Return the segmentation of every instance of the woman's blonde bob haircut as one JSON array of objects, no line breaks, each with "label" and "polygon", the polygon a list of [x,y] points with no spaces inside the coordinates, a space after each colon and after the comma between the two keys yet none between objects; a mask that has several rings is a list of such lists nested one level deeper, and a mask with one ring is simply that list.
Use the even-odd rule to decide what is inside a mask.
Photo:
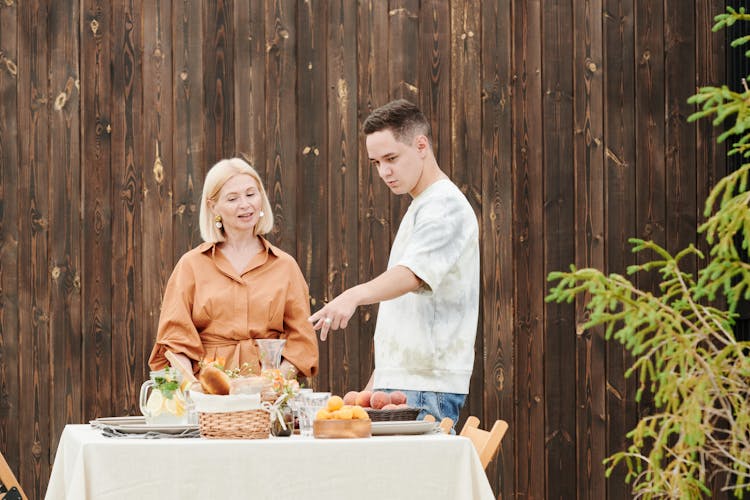
[{"label": "woman's blonde bob haircut", "polygon": [[258,184],[262,201],[262,210],[265,214],[259,220],[254,229],[254,235],[263,235],[268,233],[272,230],[274,222],[272,209],[262,182],[256,170],[245,161],[239,158],[223,159],[210,168],[205,178],[201,200],[199,217],[200,233],[204,241],[214,243],[226,241],[224,230],[216,228],[214,217],[208,204],[209,200],[215,203],[221,189],[230,178],[242,174],[250,175]]}]

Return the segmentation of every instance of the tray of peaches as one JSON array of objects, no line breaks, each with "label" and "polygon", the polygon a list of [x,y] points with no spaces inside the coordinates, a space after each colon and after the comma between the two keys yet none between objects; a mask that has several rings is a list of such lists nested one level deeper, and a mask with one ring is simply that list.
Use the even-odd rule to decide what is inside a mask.
[{"label": "tray of peaches", "polygon": [[348,392],[343,398],[344,404],[353,404],[361,406],[365,411],[373,422],[382,421],[412,421],[416,419],[420,410],[416,408],[408,407],[406,395],[400,391],[395,391],[388,393],[381,391],[368,391],[366,390],[361,392],[353,391]]}]

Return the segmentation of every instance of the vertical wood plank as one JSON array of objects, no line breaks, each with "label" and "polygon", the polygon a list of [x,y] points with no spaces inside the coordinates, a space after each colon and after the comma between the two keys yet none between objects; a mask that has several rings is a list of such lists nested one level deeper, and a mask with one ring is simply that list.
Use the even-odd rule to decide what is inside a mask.
[{"label": "vertical wood plank", "polygon": [[145,380],[146,361],[141,344],[142,337],[137,333],[144,328],[139,324],[143,317],[140,296],[143,286],[138,249],[142,244],[141,223],[141,188],[139,169],[143,157],[142,112],[143,97],[142,80],[142,14],[140,1],[121,2],[114,6],[113,24],[112,121],[111,143],[113,196],[112,201],[112,253],[111,274],[113,279],[112,298],[112,322],[113,378],[117,382],[113,384],[112,401],[116,415],[131,415],[140,413],[137,403],[138,395],[135,391],[139,383]]},{"label": "vertical wood plank", "polygon": [[[204,176],[209,165],[206,152],[205,117],[203,113],[204,92],[203,81],[203,38],[201,1],[197,0],[183,0],[172,5],[173,95],[173,124],[172,155],[175,167],[172,174],[173,208],[173,224],[172,228],[173,242],[172,261],[167,265],[176,263],[181,255],[201,242],[199,223],[200,200]],[[157,334],[154,328],[147,335],[152,343]]]},{"label": "vertical wood plank", "polygon": [[19,42],[19,61],[25,62],[19,75],[19,129],[24,132],[21,138],[19,187],[25,195],[20,202],[20,227],[24,228],[19,237],[19,320],[20,332],[18,357],[21,397],[19,407],[20,419],[18,432],[26,438],[20,449],[20,481],[30,497],[41,498],[43,481],[49,474],[49,419],[50,415],[49,392],[49,344],[50,296],[48,260],[50,211],[49,200],[49,152],[50,142],[49,125],[51,104],[48,83],[47,53],[49,49],[48,26],[48,14],[45,2],[31,1],[19,6],[19,24],[26,35]]},{"label": "vertical wood plank", "polygon": [[[174,253],[172,246],[173,223],[172,188],[175,168],[172,153],[173,124],[172,120],[173,88],[171,29],[171,3],[167,0],[143,2],[143,64],[142,81],[144,114],[142,130],[143,144],[142,169],[140,173],[143,201],[143,215],[141,223],[143,258],[141,263],[142,275],[148,278],[143,287],[143,315],[146,331],[156,333],[162,296],[173,266],[172,258]],[[143,339],[144,362],[147,362],[153,342]]]},{"label": "vertical wood plank", "polygon": [[[513,244],[514,240],[513,209],[512,76],[512,32],[511,1],[506,0],[499,2],[483,2],[481,15],[482,121],[482,232],[480,241],[482,260],[481,285],[483,292],[483,322],[477,341],[485,353],[484,372],[484,403],[485,423],[499,418],[508,421],[511,429],[515,429],[514,414],[514,388],[516,381],[513,363],[514,341],[514,319]],[[515,491],[515,432],[511,431],[503,438],[498,457],[487,470],[488,477],[498,498],[511,499]]]},{"label": "vertical wood plank", "polygon": [[[390,91],[388,100],[404,98],[418,105],[420,83],[417,79],[419,75],[418,68],[419,63],[418,52],[415,48],[419,46],[419,0],[389,0],[388,23],[389,27],[388,38],[377,50],[383,51],[386,46],[389,70],[387,74]],[[399,224],[411,201],[411,197],[407,195],[391,196],[390,206],[391,238],[395,237]],[[376,76],[376,78],[385,78],[385,74]],[[386,103],[377,103],[376,107]]]},{"label": "vertical wood plank", "polygon": [[[725,0],[695,0],[696,52],[695,56],[697,73],[695,85],[696,89],[705,86],[720,86],[726,83],[726,51],[725,47],[726,31],[713,32],[708,28],[713,25],[713,17],[725,10]],[[718,136],[723,130],[719,127],[714,127],[710,120],[704,119],[696,122],[696,172],[697,176],[696,189],[696,216],[699,225],[705,221],[704,211],[706,198],[719,179],[727,175],[726,146],[716,142]],[[712,499],[730,498],[726,491],[722,491],[723,479],[718,477],[711,483]],[[696,245],[705,255],[709,254],[709,248],[704,237],[699,235]],[[704,267],[707,263],[707,259],[698,264]]]},{"label": "vertical wood plank", "polygon": [[[50,202],[49,281],[51,290],[50,307],[50,381],[51,405],[49,419],[50,438],[49,463],[53,462],[60,435],[66,423],[82,421],[82,405],[80,387],[82,382],[81,363],[81,262],[79,201],[81,197],[80,115],[79,74],[79,32],[80,12],[78,3],[54,2],[49,6],[50,74],[50,95],[53,100],[50,115],[50,158],[54,168],[49,168],[50,184]],[[42,489],[46,488],[47,478],[43,477]]]},{"label": "vertical wood plank", "polygon": [[[418,47],[419,38],[419,14],[420,6],[418,0],[389,0],[388,6],[387,20],[389,28],[387,51],[390,70],[388,74],[389,82],[389,99],[403,98],[418,104],[419,89],[418,74],[417,69],[418,65],[417,52],[413,49]],[[386,104],[384,102],[377,105]],[[379,49],[383,50],[384,46]]]},{"label": "vertical wood plank", "polygon": [[[470,2],[451,2],[450,22],[452,35],[450,49],[451,67],[458,70],[450,72],[451,88],[460,88],[461,92],[453,93],[450,100],[451,157],[449,165],[440,165],[466,196],[476,213],[481,213],[482,172],[481,167],[481,80],[476,77],[481,73],[480,60],[481,38],[480,10],[473,7]],[[467,415],[482,415],[484,384],[482,379],[484,354],[482,341],[475,343],[475,361],[471,379],[470,391],[462,413],[461,424]],[[483,324],[481,307],[478,326]],[[482,338],[484,332],[479,330],[478,337]],[[442,128],[446,124],[438,124]]]},{"label": "vertical wood plank", "polygon": [[[358,283],[358,266],[360,251],[358,247],[359,222],[358,213],[358,148],[360,136],[357,125],[357,59],[351,48],[356,47],[357,25],[357,12],[352,2],[342,0],[330,4],[328,12],[327,62],[328,98],[328,154],[330,195],[329,200],[328,249],[329,272],[333,279],[331,291],[334,296]],[[340,390],[342,395],[348,390],[364,387],[368,380],[368,368],[364,368],[360,358],[362,342],[369,343],[370,339],[360,334],[360,315],[354,315],[347,326],[348,334],[336,336],[330,367],[332,378],[332,390]],[[369,168],[369,164],[364,164],[359,168]]]},{"label": "vertical wood plank", "polygon": [[[542,18],[542,30],[546,42],[542,47],[542,83],[543,89],[542,112],[545,118],[543,127],[544,195],[543,215],[544,237],[544,274],[567,268],[575,259],[575,190],[573,129],[574,131],[573,80],[574,41],[573,36],[573,5],[567,0],[545,2]],[[575,380],[570,376],[571,360],[575,359],[575,310],[570,304],[545,304],[544,319],[544,351],[545,423],[547,498],[576,498],[576,448],[575,444],[576,390]]]},{"label": "vertical wood plank", "polygon": [[297,2],[293,0],[274,0],[266,13],[266,108],[267,151],[265,174],[266,187],[275,218],[275,225],[273,233],[269,235],[275,244],[292,254],[296,253],[296,219],[297,207],[295,198],[297,181],[295,164],[297,160],[298,139],[296,135],[297,112],[296,87],[296,61],[295,46],[297,42],[296,26]]},{"label": "vertical wood plank", "polygon": [[[720,86],[726,83],[726,63],[725,34],[723,30],[714,33],[709,27],[713,25],[714,16],[724,11],[724,0],[695,0],[696,52],[697,81],[695,83],[696,88],[707,86]],[[719,179],[726,175],[726,144],[718,144],[716,140],[722,131],[720,127],[714,127],[710,120],[703,119],[696,122],[696,134],[695,138],[696,150],[697,198],[696,214],[699,224],[706,220],[703,214],[706,198]],[[700,236],[696,245],[708,256],[708,247],[704,237]]]},{"label": "vertical wood plank", "polygon": [[429,121],[432,129],[433,147],[438,164],[445,171],[450,174],[452,154],[451,127],[449,126],[451,109],[450,105],[452,84],[451,75],[451,16],[449,3],[439,0],[424,0],[419,11],[419,75],[419,106]]},{"label": "vertical wood plank", "polygon": [[[604,80],[604,157],[606,218],[605,249],[606,269],[608,273],[626,274],[627,266],[635,263],[635,256],[627,250],[631,247],[627,240],[636,233],[635,218],[636,209],[635,174],[635,136],[632,132],[635,125],[635,91],[634,68],[635,52],[633,8],[633,0],[605,0],[603,7],[603,31],[606,74]],[[607,346],[607,412],[610,416],[609,421],[608,455],[626,449],[625,434],[634,427],[637,420],[635,401],[636,379],[625,379],[625,372],[633,361],[619,342],[608,341]],[[610,478],[607,494],[608,498],[630,498],[628,488],[621,487],[625,478],[620,475],[624,468],[620,468],[615,476]]]},{"label": "vertical wood plank", "polygon": [[236,151],[262,173],[265,162],[266,139],[265,130],[265,22],[263,1],[236,1],[234,16],[234,75],[235,129]]},{"label": "vertical wood plank", "polygon": [[[20,478],[20,447],[23,441],[22,436],[18,431],[18,423],[21,418],[20,410],[19,345],[21,336],[19,303],[21,288],[19,269],[20,216],[20,204],[25,196],[21,190],[20,175],[20,159],[19,106],[23,101],[20,95],[23,91],[18,74],[19,41],[18,28],[25,29],[19,22],[18,3],[0,10],[0,47],[2,54],[0,61],[0,119],[0,336],[0,443],[3,455],[11,468]],[[30,483],[22,486],[26,491],[30,491]]]},{"label": "vertical wood plank", "polygon": [[[662,246],[666,245],[666,228],[667,210],[665,190],[667,181],[665,152],[666,136],[665,113],[665,67],[664,26],[666,14],[663,3],[635,1],[636,104],[635,127],[637,132],[636,145],[636,226],[637,237],[653,241]],[[637,278],[638,287],[644,290],[657,293],[659,278],[655,273],[641,273]],[[611,490],[624,479],[626,472],[621,466],[609,481]],[[650,395],[646,393],[639,410],[640,414],[647,413],[650,403]],[[653,255],[636,255],[637,262],[651,260]],[[619,439],[618,447],[624,445],[626,441],[622,435]],[[612,416],[620,422],[623,414]],[[624,432],[626,425],[621,423],[619,427]]]},{"label": "vertical wood plank", "polygon": [[[381,49],[388,43],[388,3],[376,0],[365,0],[358,5],[358,23],[357,56],[358,65],[357,90],[359,113],[358,127],[359,135],[358,181],[359,215],[360,224],[359,245],[360,250],[358,271],[360,283],[369,280],[386,270],[390,248],[391,234],[396,228],[391,229],[390,212],[390,191],[379,177],[376,170],[370,165],[362,132],[362,124],[371,111],[389,101],[388,76],[390,66],[386,51]],[[372,341],[377,311],[377,304],[359,307],[359,326],[361,370],[369,369],[370,373],[362,373],[368,380],[374,365]]]},{"label": "vertical wood plank", "polygon": [[110,396],[112,387],[111,314],[112,307],[111,296],[112,277],[111,272],[111,135],[111,98],[112,87],[110,67],[111,61],[111,3],[103,0],[86,0],[83,4],[81,18],[81,81],[82,117],[81,128],[83,155],[86,159],[86,168],[82,170],[84,198],[82,236],[84,251],[83,266],[83,307],[84,337],[83,343],[84,385],[84,420],[114,414]]},{"label": "vertical wood plank", "polygon": [[[345,262],[341,257],[329,259],[336,241],[346,234],[346,228],[330,225],[336,234],[332,239],[329,233],[329,221],[328,202],[335,208],[335,203],[342,198],[334,196],[335,184],[330,179],[329,166],[331,162],[328,150],[328,108],[327,89],[328,5],[324,2],[306,2],[299,5],[297,20],[297,88],[298,112],[304,119],[298,121],[296,128],[298,146],[295,159],[301,181],[296,191],[298,202],[296,252],[299,264],[310,286],[311,307],[313,311],[319,308],[328,289],[335,295],[342,291],[339,285],[341,269],[333,269]],[[349,366],[352,361],[343,348],[349,339],[356,341],[356,337],[341,332],[330,336],[326,343],[319,343],[321,373],[336,372],[338,376],[322,384],[338,395],[353,386]],[[329,369],[329,350],[331,354],[331,362],[335,368]],[[336,9],[333,3],[329,9]]]},{"label": "vertical wood plank", "polygon": [[530,498],[544,498],[546,490],[545,463],[544,423],[543,355],[544,285],[543,266],[539,265],[543,260],[542,195],[543,177],[542,158],[542,121],[538,118],[542,115],[541,58],[541,1],[513,0],[513,61],[515,85],[513,99],[514,181],[513,194],[515,289],[517,311],[515,328],[516,392],[515,436],[516,442],[516,494]]},{"label": "vertical wood plank", "polygon": [[[665,62],[666,140],[665,148],[666,158],[666,169],[671,180],[666,184],[667,222],[666,242],[668,250],[675,253],[696,241],[696,179],[695,124],[687,124],[687,118],[695,108],[686,101],[696,90],[694,78],[685,75],[696,75],[695,50],[695,10],[691,8],[684,8],[684,4],[675,0],[666,0],[664,5],[665,11],[664,38]],[[685,261],[683,265],[693,264]]]},{"label": "vertical wood plank", "polygon": [[[604,269],[606,244],[603,240],[605,211],[603,150],[602,143],[603,128],[602,103],[603,99],[602,70],[607,68],[604,60],[601,18],[599,14],[602,10],[601,2],[586,2],[576,14],[576,31],[585,33],[584,43],[577,46],[575,58],[576,86],[576,146],[577,238],[578,256],[576,264]],[[605,451],[605,406],[604,388],[600,381],[605,377],[605,345],[601,328],[582,333],[579,326],[586,321],[587,314],[583,307],[583,301],[578,300],[577,305],[576,329],[577,333],[577,461],[578,481],[577,490],[579,498],[603,498],[606,492],[602,462]]]},{"label": "vertical wood plank", "polygon": [[217,0],[213,2],[202,2],[204,20],[203,59],[203,79],[205,102],[205,118],[206,154],[208,162],[212,164],[223,158],[235,156],[233,93],[234,87],[233,65],[232,0]]}]

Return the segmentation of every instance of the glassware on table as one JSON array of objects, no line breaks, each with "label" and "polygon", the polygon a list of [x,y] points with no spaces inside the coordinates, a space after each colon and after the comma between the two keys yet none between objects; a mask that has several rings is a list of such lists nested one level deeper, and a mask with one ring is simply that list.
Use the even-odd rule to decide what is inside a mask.
[{"label": "glassware on table", "polygon": [[299,430],[300,426],[300,411],[301,401],[302,395],[313,392],[313,388],[300,388],[296,396],[290,400],[289,405],[293,412],[294,422],[294,428]]},{"label": "glassware on table", "polygon": [[169,368],[150,372],[150,378],[141,385],[139,401],[140,409],[148,425],[187,425],[194,422],[190,414],[194,413],[194,405],[189,396],[189,390],[183,390],[180,375],[176,370]]},{"label": "glassware on table", "polygon": [[255,342],[259,350],[261,365],[263,371],[267,370],[280,369],[282,351],[287,339],[256,339]]},{"label": "glassware on table", "polygon": [[298,403],[300,435],[304,437],[313,437],[313,422],[318,411],[326,406],[331,394],[330,392],[308,392],[300,394]]}]

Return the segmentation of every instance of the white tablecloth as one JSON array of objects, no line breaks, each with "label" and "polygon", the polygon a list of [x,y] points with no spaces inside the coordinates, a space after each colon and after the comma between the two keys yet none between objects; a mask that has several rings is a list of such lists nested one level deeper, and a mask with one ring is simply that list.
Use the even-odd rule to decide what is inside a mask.
[{"label": "white tablecloth", "polygon": [[348,498],[359,500],[418,499],[436,500],[489,499],[495,498],[471,441],[463,437],[438,434],[399,436],[377,436],[361,439],[316,439],[298,437],[251,440],[161,439],[154,440],[109,438],[87,425],[67,425],[62,433],[47,492],[46,499],[95,500],[124,499],[299,499],[306,500]]}]

